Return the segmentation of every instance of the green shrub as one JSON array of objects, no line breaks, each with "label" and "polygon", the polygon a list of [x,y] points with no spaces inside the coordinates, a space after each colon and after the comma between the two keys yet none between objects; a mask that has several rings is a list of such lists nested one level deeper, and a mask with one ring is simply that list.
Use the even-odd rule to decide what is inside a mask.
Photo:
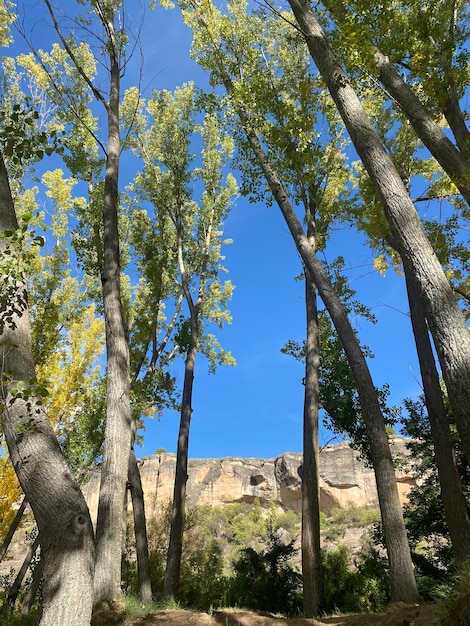
[{"label": "green shrub", "polygon": [[438,619],[436,623],[437,626],[470,626],[470,565],[465,565],[452,575],[450,582],[440,587],[436,594],[439,605]]},{"label": "green shrub", "polygon": [[235,575],[231,581],[227,598],[229,605],[240,606],[257,611],[280,613],[291,615],[298,613],[302,605],[300,589],[301,585],[301,575],[290,566],[289,562],[296,552],[292,542],[286,545],[282,544],[277,537],[272,536],[268,550],[258,552],[251,548],[246,548],[241,551],[241,556],[234,565]]},{"label": "green shrub", "polygon": [[[220,546],[213,532],[207,532],[207,523],[211,516],[211,510],[208,506],[187,510],[185,523],[181,569],[180,587],[177,600],[186,606],[205,611],[212,606],[217,607],[225,603],[227,583],[224,574],[224,560]],[[156,598],[162,598],[171,516],[171,503],[162,507],[158,514],[154,515],[148,526],[149,560],[152,589]],[[138,595],[138,581],[135,560],[128,559],[122,568],[125,593]]]},{"label": "green shrub", "polygon": [[354,569],[350,564],[351,559],[350,550],[344,546],[340,546],[328,552],[322,550],[322,572],[323,590],[322,611],[327,614],[339,611],[344,612],[367,612],[380,610],[385,606],[389,598],[388,587],[388,576],[386,570],[376,552],[371,550],[360,558]]},{"label": "green shrub", "polygon": [[371,525],[380,519],[380,512],[377,506],[366,506],[358,507],[350,505],[346,508],[340,509],[337,508],[332,510],[330,517],[331,523],[343,526],[344,527],[359,527]]},{"label": "green shrub", "polygon": [[289,510],[285,512],[277,515],[275,522],[275,530],[282,528],[292,535],[293,534],[297,534],[299,530],[301,522],[301,518],[300,514],[292,510]]}]

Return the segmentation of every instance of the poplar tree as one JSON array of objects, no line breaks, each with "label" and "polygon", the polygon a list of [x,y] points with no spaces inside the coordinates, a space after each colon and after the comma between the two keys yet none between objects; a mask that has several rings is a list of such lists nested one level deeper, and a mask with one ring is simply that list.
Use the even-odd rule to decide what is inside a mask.
[{"label": "poplar tree", "polygon": [[[145,128],[138,129],[134,144],[137,152],[144,160],[144,171],[135,178],[134,189],[153,206],[154,241],[165,241],[167,272],[166,279],[173,280],[186,305],[186,314],[180,315],[174,339],[178,353],[186,357],[181,402],[172,516],[164,586],[165,595],[178,595],[183,537],[190,426],[192,414],[192,398],[196,356],[201,352],[208,359],[210,371],[214,372],[218,364],[235,364],[230,353],[223,350],[214,334],[210,330],[211,325],[221,326],[232,321],[226,306],[234,289],[230,281],[221,281],[220,274],[225,271],[222,265],[222,245],[230,242],[223,239],[223,224],[237,190],[235,179],[229,172],[224,179],[223,172],[232,151],[232,140],[222,132],[216,115],[202,111],[203,121],[200,125],[195,120],[197,110],[193,84],[188,84],[176,89],[175,94],[165,91],[155,93],[145,106],[150,117]],[[192,142],[201,142],[201,162],[197,164]],[[161,251],[154,250],[155,259]]]},{"label": "poplar tree", "polygon": [[[334,20],[329,32],[332,43],[344,62],[355,88],[362,97],[368,115],[376,120],[376,131],[410,193],[416,208],[426,207],[422,223],[455,294],[467,305],[468,265],[464,234],[468,211],[462,198],[468,203],[468,179],[469,169],[465,122],[460,100],[468,82],[465,65],[469,57],[465,47],[468,36],[464,3],[449,2],[437,3],[424,7],[420,3],[408,2],[405,10],[397,4],[385,11],[364,12],[361,0],[346,5],[334,1],[324,3]],[[411,321],[417,350],[434,447],[444,509],[455,556],[461,562],[468,558],[470,523],[453,447],[451,433],[419,287],[412,266],[403,258]],[[353,222],[366,233],[372,246],[379,251],[376,261],[377,269],[385,274],[389,262],[400,270],[401,263],[397,248],[365,170],[358,168],[360,188],[366,210],[353,211]],[[439,215],[431,220],[429,207],[439,203]],[[416,191],[424,179],[427,183],[424,191]],[[372,78],[370,72],[378,76],[380,83]],[[421,141],[430,152],[423,151]]]},{"label": "poplar tree", "polygon": [[205,1],[200,3],[192,2],[183,4],[183,14],[194,35],[193,51],[199,63],[211,73],[211,80],[214,85],[222,84],[227,92],[232,109],[238,117],[248,145],[253,152],[274,198],[282,213],[301,257],[312,278],[341,338],[354,378],[360,398],[362,413],[366,425],[376,479],[390,569],[392,599],[416,602],[418,595],[396,482],[395,473],[382,411],[366,360],[347,315],[312,247],[291,202],[288,191],[267,153],[269,142],[264,141],[263,128],[259,128],[257,110],[252,108],[252,99],[247,104],[239,95],[244,86],[244,54],[248,59],[257,52],[250,37],[250,29],[243,29],[239,27],[247,20],[245,3],[231,3],[229,7],[230,15],[221,15],[214,5]]},{"label": "poplar tree", "polygon": [[[85,90],[103,106],[107,123],[107,138],[102,142],[87,121],[91,116],[85,111],[85,118],[80,118],[80,108],[73,92],[65,100],[67,106],[73,113],[78,114],[78,120],[97,142],[104,154],[105,159],[101,206],[101,222],[95,235],[101,239],[97,264],[100,273],[106,335],[106,418],[100,492],[96,530],[95,603],[116,598],[121,594],[121,560],[124,507],[131,439],[130,379],[128,331],[121,290],[121,258],[118,213],[119,195],[120,127],[119,109],[121,94],[120,82],[125,60],[126,33],[115,26],[116,15],[121,11],[121,2],[89,2],[87,19],[94,19],[97,35],[106,54],[109,92],[107,96],[96,86],[94,72],[81,62],[80,54],[86,45],[77,43],[74,35],[70,38],[65,36],[50,2],[44,0],[68,61],[74,69],[75,79],[82,83],[81,91]],[[48,70],[44,56],[38,55],[43,70]],[[53,87],[61,94],[60,82],[53,82]]]},{"label": "poplar tree", "polygon": [[453,412],[466,456],[470,460],[470,423],[468,416],[470,405],[470,338],[465,318],[460,309],[451,286],[427,237],[404,182],[383,145],[364,109],[348,77],[331,48],[327,37],[308,2],[296,0],[289,1],[296,20],[311,55],[324,80],[376,191],[386,217],[395,246],[404,262],[408,264],[416,279],[425,314],[438,356]]},{"label": "poplar tree", "polygon": [[41,400],[41,387],[36,383],[27,300],[26,279],[32,263],[26,246],[26,227],[18,224],[5,165],[2,156],[0,162],[0,226],[2,233],[2,279],[3,285],[1,315],[2,384],[1,389],[3,430],[11,459],[22,488],[31,506],[38,526],[43,566],[43,608],[41,626],[65,624],[87,626],[90,622],[93,599],[94,544],[92,525],[87,506],[79,488],[67,467]]}]

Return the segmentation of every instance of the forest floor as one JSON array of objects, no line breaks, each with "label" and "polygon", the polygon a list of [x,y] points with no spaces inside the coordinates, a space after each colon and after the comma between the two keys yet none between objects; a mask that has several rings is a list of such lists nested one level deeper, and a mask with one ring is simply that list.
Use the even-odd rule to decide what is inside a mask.
[{"label": "forest floor", "polygon": [[287,618],[271,615],[263,615],[241,610],[226,610],[214,611],[213,615],[183,610],[163,610],[150,614],[143,618],[122,620],[122,617],[111,611],[104,610],[95,615],[92,622],[93,626],[109,626],[121,624],[123,626],[377,626],[432,626],[439,615],[437,606],[432,604],[412,605],[398,603],[389,606],[386,612],[373,614],[343,614],[320,619],[295,618]]}]

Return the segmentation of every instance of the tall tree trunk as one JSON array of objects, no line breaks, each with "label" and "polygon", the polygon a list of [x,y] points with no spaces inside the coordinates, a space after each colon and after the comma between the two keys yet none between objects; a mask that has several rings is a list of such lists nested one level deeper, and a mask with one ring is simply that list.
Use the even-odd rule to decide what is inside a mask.
[{"label": "tall tree trunk", "polygon": [[[0,356],[3,370],[11,373],[10,383],[1,385],[3,430],[13,465],[24,493],[33,511],[41,538],[41,551],[44,562],[43,591],[43,614],[40,626],[89,626],[91,616],[94,558],[93,529],[87,505],[77,484],[67,467],[47,416],[35,397],[33,380],[35,376],[25,284],[19,283],[11,299],[3,304],[1,314]],[[18,226],[3,157],[0,153],[0,230],[17,230]],[[13,399],[11,392],[16,390],[20,381],[33,392],[27,403],[20,395]]]},{"label": "tall tree trunk", "polygon": [[454,554],[457,561],[464,563],[470,559],[470,523],[467,504],[463,492],[446,411],[442,396],[439,377],[435,362],[420,296],[413,273],[404,265],[410,309],[411,319],[417,350],[426,404],[432,437],[444,511]]},{"label": "tall tree trunk", "polygon": [[466,457],[470,461],[470,338],[466,322],[443,270],[425,234],[414,206],[400,177],[363,109],[361,104],[345,73],[337,61],[317,20],[307,0],[288,0],[306,42],[311,55],[326,84],[349,133],[353,143],[373,183],[384,210],[392,235],[403,262],[407,262],[416,276],[427,319],[438,355],[452,408]]},{"label": "tall tree trunk", "polygon": [[[444,114],[458,146],[464,157],[468,160],[470,157],[470,134],[466,122],[466,114],[463,114],[460,106],[460,102],[452,75],[452,71],[450,68],[448,75],[447,97],[444,103],[443,108]],[[460,191],[461,191],[460,185],[457,185]],[[467,197],[463,196],[468,201]]]},{"label": "tall tree trunk", "polygon": [[[377,395],[364,354],[342,304],[335,293],[330,281],[316,255],[291,204],[278,175],[268,159],[257,133],[257,129],[252,127],[250,115],[244,104],[234,97],[233,103],[242,125],[248,142],[262,170],[272,194],[282,213],[305,267],[310,274],[334,324],[346,354],[360,399],[362,415],[367,431],[377,488],[390,571],[392,600],[397,601],[414,602],[419,599],[398,491],[391,452],[386,431],[385,422]],[[233,97],[233,84],[230,72],[225,67],[223,57],[217,43],[213,40],[214,56],[217,62],[221,80],[228,94]],[[205,23],[205,14],[198,14],[199,18]]]},{"label": "tall tree trunk", "polygon": [[121,296],[120,273],[120,253],[118,219],[118,182],[120,147],[119,99],[120,95],[120,72],[117,43],[114,39],[114,24],[109,21],[104,21],[110,48],[110,95],[107,107],[108,121],[108,140],[103,203],[103,253],[102,284],[106,334],[107,368],[106,420],[96,534],[95,603],[116,599],[121,594],[121,569],[122,535],[125,493],[128,473],[131,442],[130,375],[129,352],[127,324]]},{"label": "tall tree trunk", "polygon": [[185,513],[186,489],[188,474],[188,456],[190,425],[192,414],[192,396],[195,364],[197,352],[198,338],[198,323],[192,314],[191,319],[191,346],[186,356],[179,431],[177,449],[176,468],[170,534],[164,582],[164,595],[177,597],[179,589]]},{"label": "tall tree trunk", "polygon": [[27,500],[24,496],[17,511],[14,519],[2,544],[0,548],[0,562],[2,561],[7,551],[13,537],[19,525],[27,505]]},{"label": "tall tree trunk", "polygon": [[303,431],[302,499],[302,524],[301,545],[303,589],[303,607],[304,617],[311,618],[318,615],[322,592],[320,538],[320,509],[319,486],[320,469],[319,464],[318,420],[319,402],[319,334],[316,289],[309,273],[305,272],[306,307],[306,323],[307,329],[306,350],[305,385]]},{"label": "tall tree trunk", "polygon": [[353,376],[360,400],[362,416],[366,427],[375,476],[391,578],[391,595],[393,601],[415,602],[419,599],[405,526],[397,486],[395,472],[384,420],[377,394],[366,360],[343,305],[335,293],[330,281],[315,253],[292,206],[279,178],[269,162],[255,131],[251,128],[243,109],[239,108],[240,118],[245,128],[246,134],[265,176],[269,186],[289,228],[297,249],[326,307],[341,340]]},{"label": "tall tree trunk", "polygon": [[143,602],[149,602],[152,598],[147,532],[146,525],[145,504],[140,472],[135,455],[134,449],[132,447],[129,462],[129,471],[128,476],[130,487],[133,511],[134,529],[135,538],[139,592],[140,597]]}]

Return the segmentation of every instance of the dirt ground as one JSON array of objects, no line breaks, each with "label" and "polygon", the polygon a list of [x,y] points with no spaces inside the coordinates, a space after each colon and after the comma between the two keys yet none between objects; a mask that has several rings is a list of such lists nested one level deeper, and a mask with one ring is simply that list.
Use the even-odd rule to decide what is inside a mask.
[{"label": "dirt ground", "polygon": [[270,615],[261,615],[246,611],[224,610],[216,611],[211,615],[181,610],[170,610],[160,611],[139,619],[123,622],[108,614],[107,618],[105,614],[95,617],[92,623],[98,626],[106,626],[114,624],[121,624],[125,626],[327,626],[432,626],[437,618],[437,607],[431,604],[415,605],[407,605],[398,603],[390,606],[386,612],[378,614],[357,614],[341,615],[325,618],[321,620],[300,618],[283,618]]}]

